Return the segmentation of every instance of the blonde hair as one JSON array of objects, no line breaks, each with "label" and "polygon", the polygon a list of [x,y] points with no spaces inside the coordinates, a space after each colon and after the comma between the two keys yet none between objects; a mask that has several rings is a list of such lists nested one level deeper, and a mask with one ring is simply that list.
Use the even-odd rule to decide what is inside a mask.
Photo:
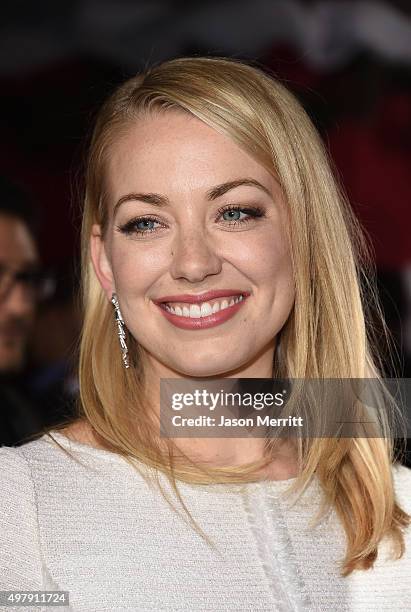
[{"label": "blonde hair", "polygon": [[[79,370],[81,411],[102,445],[132,461],[137,460],[167,475],[185,510],[190,515],[177,489],[176,479],[193,483],[228,482],[249,482],[258,468],[269,464],[275,453],[275,445],[266,440],[267,456],[261,461],[233,468],[211,468],[194,463],[184,456],[184,461],[177,462],[173,453],[176,448],[171,440],[164,442],[167,448],[165,453],[153,431],[148,393],[145,383],[145,352],[129,334],[127,340],[134,367],[127,370],[123,368],[111,306],[98,282],[90,261],[89,244],[92,224],[100,224],[104,233],[108,218],[104,180],[105,166],[111,145],[130,124],[146,113],[172,109],[188,112],[230,138],[279,179],[288,206],[290,240],[295,279],[295,305],[281,333],[281,356],[274,364],[274,376],[294,378],[359,378],[378,376],[376,357],[371,354],[369,330],[364,311],[367,302],[377,302],[371,284],[363,273],[368,266],[365,245],[357,224],[334,177],[322,143],[305,112],[284,86],[255,67],[232,60],[212,58],[182,58],[163,63],[127,81],[106,102],[98,116],[89,152],[82,233],[84,323],[81,344]],[[295,487],[302,490],[316,473],[328,507],[334,507],[345,529],[347,545],[342,574],[347,575],[355,569],[369,569],[376,558],[379,543],[385,535],[393,539],[397,558],[404,553],[403,530],[411,518],[396,503],[391,466],[395,459],[390,432],[385,430],[379,438],[315,438],[297,441],[300,472]]]}]

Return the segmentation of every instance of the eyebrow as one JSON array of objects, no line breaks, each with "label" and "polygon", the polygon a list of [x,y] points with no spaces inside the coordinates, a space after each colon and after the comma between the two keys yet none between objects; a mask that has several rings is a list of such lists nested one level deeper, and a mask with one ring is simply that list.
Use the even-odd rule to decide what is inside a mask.
[{"label": "eyebrow", "polygon": [[[231,190],[241,186],[252,186],[258,188],[271,197],[273,196],[266,187],[257,180],[250,178],[243,178],[227,182],[216,186],[207,191],[207,199],[210,201],[217,199]],[[114,216],[121,205],[126,202],[131,201],[140,201],[158,207],[163,207],[170,204],[169,198],[155,193],[129,193],[120,198],[115,205],[113,215]]]}]

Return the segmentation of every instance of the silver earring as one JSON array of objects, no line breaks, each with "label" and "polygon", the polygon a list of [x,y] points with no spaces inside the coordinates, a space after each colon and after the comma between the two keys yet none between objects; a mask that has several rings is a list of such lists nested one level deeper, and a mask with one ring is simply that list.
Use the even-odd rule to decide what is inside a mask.
[{"label": "silver earring", "polygon": [[117,324],[119,340],[121,348],[122,354],[123,363],[125,368],[129,368],[128,351],[125,339],[126,337],[124,326],[124,321],[121,313],[117,296],[114,292],[113,292],[111,301],[114,306],[115,310],[115,319]]}]

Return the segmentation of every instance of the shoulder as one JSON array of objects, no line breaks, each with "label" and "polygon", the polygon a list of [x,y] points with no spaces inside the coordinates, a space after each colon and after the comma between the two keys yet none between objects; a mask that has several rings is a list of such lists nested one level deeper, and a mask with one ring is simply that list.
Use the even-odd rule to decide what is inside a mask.
[{"label": "shoulder", "polygon": [[35,508],[34,497],[34,489],[29,465],[24,455],[19,447],[0,447],[0,488],[3,492],[2,499],[2,504],[7,503],[11,505],[15,502],[25,503],[25,507]]},{"label": "shoulder", "polygon": [[12,535],[20,525],[29,525],[34,528],[36,516],[36,504],[35,500],[34,487],[29,466],[19,448],[3,447],[0,450],[0,489],[2,493],[0,500],[0,517],[3,533],[8,533]]},{"label": "shoulder", "polygon": [[0,566],[0,590],[39,588],[41,584],[41,569],[37,515],[37,511],[34,487],[31,477],[30,468],[24,456],[19,448],[4,447],[0,449],[0,512],[2,555]]}]

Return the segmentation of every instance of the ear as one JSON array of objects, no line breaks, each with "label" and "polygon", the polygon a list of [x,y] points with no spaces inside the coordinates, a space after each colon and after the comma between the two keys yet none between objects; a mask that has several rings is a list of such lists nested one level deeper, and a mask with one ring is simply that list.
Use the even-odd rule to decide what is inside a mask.
[{"label": "ear", "polygon": [[110,262],[107,256],[105,243],[102,234],[100,225],[96,224],[92,226],[92,230],[90,238],[90,253],[93,267],[96,275],[108,299],[111,300],[112,293],[115,291],[113,276]]}]

